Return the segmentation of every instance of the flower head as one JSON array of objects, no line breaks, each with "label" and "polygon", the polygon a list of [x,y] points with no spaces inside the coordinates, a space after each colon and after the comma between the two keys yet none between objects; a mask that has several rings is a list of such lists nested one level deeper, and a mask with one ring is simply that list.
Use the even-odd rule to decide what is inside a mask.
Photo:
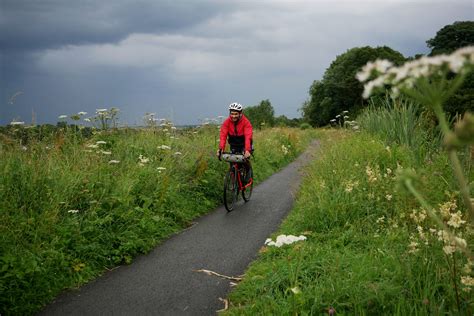
[{"label": "flower head", "polygon": [[26,123],[22,121],[12,121],[11,123],[10,121],[10,125],[14,126],[17,125],[23,125]]},{"label": "flower head", "polygon": [[[431,57],[423,57],[416,60],[410,61],[399,67],[394,66],[388,60],[379,60],[367,63],[355,77],[361,82],[365,82],[363,97],[367,98],[371,95],[374,88],[381,87],[385,84],[390,84],[395,88],[394,93],[398,93],[398,88],[412,88],[418,78],[427,78],[431,76],[447,70],[454,73],[460,73],[464,71],[464,65],[469,64],[474,64],[474,46],[469,46],[457,50],[450,55],[439,55]],[[369,80],[375,76],[375,79]]]},{"label": "flower head", "polygon": [[459,228],[462,224],[466,223],[466,221],[462,220],[462,215],[460,211],[457,212],[452,214],[450,220],[446,223],[450,226],[455,228]]}]

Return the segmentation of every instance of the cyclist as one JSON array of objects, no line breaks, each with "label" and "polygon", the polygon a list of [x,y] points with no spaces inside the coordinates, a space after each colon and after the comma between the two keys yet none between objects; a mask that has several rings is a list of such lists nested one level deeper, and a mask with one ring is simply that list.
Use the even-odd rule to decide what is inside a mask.
[{"label": "cyclist", "polygon": [[[253,133],[253,129],[251,123],[243,113],[243,107],[241,104],[234,102],[229,105],[229,116],[223,123],[220,130],[220,139],[219,148],[216,154],[219,158],[226,145],[226,140],[228,140],[232,153],[236,153],[243,154],[246,159],[247,159],[244,165],[247,171],[249,170],[250,164],[248,159],[253,151],[252,141]],[[246,174],[250,176],[248,171]],[[246,179],[247,182],[250,179]]]}]

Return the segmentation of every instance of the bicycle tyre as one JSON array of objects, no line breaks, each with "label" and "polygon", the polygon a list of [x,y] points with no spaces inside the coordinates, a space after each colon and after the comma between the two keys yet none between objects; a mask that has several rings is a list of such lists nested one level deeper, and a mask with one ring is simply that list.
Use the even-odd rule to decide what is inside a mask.
[{"label": "bicycle tyre", "polygon": [[229,169],[229,170],[226,174],[225,178],[224,179],[224,190],[223,195],[224,205],[227,211],[230,212],[233,210],[235,202],[237,201],[236,197],[238,194],[238,185],[236,186],[237,176],[233,167]]},{"label": "bicycle tyre", "polygon": [[[252,194],[253,188],[253,180],[252,181],[251,185],[243,190],[242,191],[242,196],[245,202],[248,202],[250,199]],[[248,171],[250,175],[249,179],[253,179],[253,175],[253,170],[251,166],[250,166]]]}]

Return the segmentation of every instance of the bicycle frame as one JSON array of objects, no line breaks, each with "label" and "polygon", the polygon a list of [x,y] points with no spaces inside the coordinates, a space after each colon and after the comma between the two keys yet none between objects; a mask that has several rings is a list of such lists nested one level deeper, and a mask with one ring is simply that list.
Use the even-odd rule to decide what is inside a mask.
[{"label": "bicycle frame", "polygon": [[233,162],[228,163],[230,164],[229,171],[232,171],[232,169],[237,170],[237,176],[239,187],[239,191],[242,191],[253,184],[253,179],[252,177],[246,185],[243,185],[241,177],[241,173],[239,172],[243,166],[241,163]]}]

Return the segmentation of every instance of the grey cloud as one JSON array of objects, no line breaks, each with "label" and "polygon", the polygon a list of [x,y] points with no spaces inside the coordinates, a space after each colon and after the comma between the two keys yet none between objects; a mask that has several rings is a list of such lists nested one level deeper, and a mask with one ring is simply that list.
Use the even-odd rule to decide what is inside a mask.
[{"label": "grey cloud", "polygon": [[[372,0],[314,1],[290,0],[228,1],[214,0],[198,1],[186,0],[164,1],[160,0],[118,1],[0,0],[0,43],[2,63],[0,93],[0,124],[5,124],[15,117],[27,122],[33,110],[39,122],[55,122],[58,115],[76,113],[80,111],[94,112],[96,108],[115,106],[120,108],[122,121],[139,124],[144,112],[157,112],[157,115],[171,117],[179,124],[195,123],[201,118],[225,114],[225,104],[235,101],[251,106],[263,99],[270,99],[278,115],[297,116],[297,109],[308,95],[308,90],[313,80],[319,79],[335,57],[356,46],[389,46],[407,56],[427,52],[425,41],[434,35],[440,28],[457,20],[472,19],[472,2],[468,0],[443,1],[433,0],[400,0],[380,1]],[[18,91],[23,91],[12,105],[6,101]]]},{"label": "grey cloud", "polygon": [[124,1],[73,1],[51,0],[47,1],[21,0],[2,0],[1,4],[0,31],[0,45],[3,50],[36,50],[48,48],[55,48],[68,45],[77,45],[93,43],[114,43],[133,33],[174,33],[199,23],[220,12],[231,8],[232,3],[223,3],[218,5],[213,1]]}]

